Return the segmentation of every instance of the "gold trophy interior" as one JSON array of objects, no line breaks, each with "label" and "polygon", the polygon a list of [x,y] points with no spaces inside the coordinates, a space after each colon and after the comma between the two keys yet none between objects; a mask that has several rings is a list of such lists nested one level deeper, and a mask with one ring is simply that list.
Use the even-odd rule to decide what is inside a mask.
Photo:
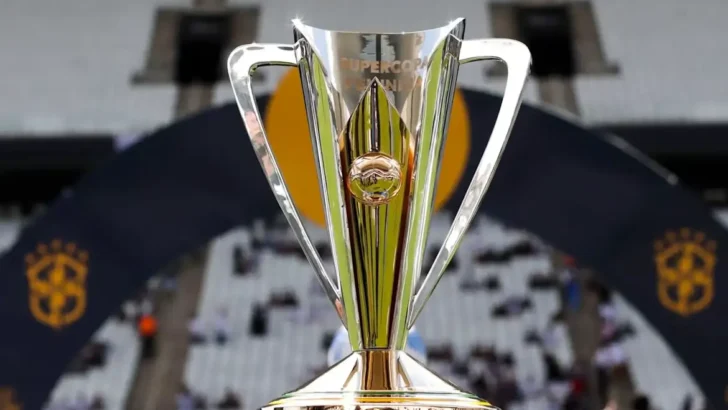
[{"label": "gold trophy interior", "polygon": [[[458,66],[458,49],[465,23],[461,20],[441,29],[416,33],[369,35],[329,32],[327,45],[317,43],[322,31],[298,24],[295,28],[300,59],[299,65],[316,159],[340,294],[336,307],[348,331],[353,353],[314,380],[268,405],[267,409],[354,406],[369,408],[413,407],[444,408],[489,408],[491,404],[458,389],[429,370],[404,351],[408,333],[408,317],[423,258],[438,171]],[[375,41],[376,55],[365,56],[366,41]]]}]

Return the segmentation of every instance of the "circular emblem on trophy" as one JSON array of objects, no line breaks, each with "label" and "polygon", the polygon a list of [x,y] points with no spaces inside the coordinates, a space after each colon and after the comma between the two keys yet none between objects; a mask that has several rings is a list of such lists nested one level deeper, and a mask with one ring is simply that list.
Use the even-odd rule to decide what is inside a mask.
[{"label": "circular emblem on trophy", "polygon": [[347,185],[351,194],[360,202],[366,205],[375,206],[385,204],[395,197],[400,190],[402,179],[402,173],[398,162],[394,159],[385,154],[373,152],[361,156],[355,159],[351,165],[347,181]]},{"label": "circular emblem on trophy", "polygon": [[[311,143],[300,77],[298,69],[294,68],[286,72],[280,80],[265,109],[264,123],[272,150],[283,175],[293,200],[302,216],[322,227],[327,227],[321,196],[317,194],[320,190],[316,164],[313,153],[314,148]],[[460,185],[470,157],[471,131],[468,109],[463,92],[456,90],[452,107],[452,111],[434,198],[434,209],[438,210],[445,206]],[[475,129],[478,136],[484,131]]]}]

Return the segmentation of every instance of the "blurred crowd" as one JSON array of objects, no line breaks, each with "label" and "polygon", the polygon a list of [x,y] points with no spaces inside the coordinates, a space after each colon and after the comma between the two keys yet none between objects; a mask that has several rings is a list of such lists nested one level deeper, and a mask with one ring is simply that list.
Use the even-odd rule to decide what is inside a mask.
[{"label": "blurred crowd", "polygon": [[[518,377],[518,363],[513,352],[496,350],[493,346],[475,343],[466,359],[458,358],[450,345],[426,345],[427,362],[446,364],[448,370],[442,376],[467,382],[455,383],[477,395],[488,399],[504,410],[518,410],[531,407],[528,403],[546,403],[547,410],[617,409],[610,399],[614,381],[629,376],[628,358],[622,343],[635,332],[629,323],[621,322],[609,289],[577,271],[574,261],[565,257],[563,266],[549,272],[532,272],[529,281],[529,294],[505,297],[488,313],[499,320],[517,319],[534,308],[532,293],[543,290],[554,291],[559,295],[560,307],[550,318],[545,328],[531,328],[523,335],[526,345],[537,347],[545,374],[541,377],[530,375]],[[293,321],[305,326],[321,319],[332,307],[315,301],[326,300],[318,283],[313,278],[308,290],[285,289],[270,293],[266,302],[255,304],[248,322],[248,337],[264,337],[268,334],[270,309],[294,308]],[[117,315],[118,321],[135,327],[141,346],[140,361],[156,360],[158,347],[159,321],[156,302],[161,295],[175,292],[176,282],[174,275],[161,275],[159,279],[134,298],[124,303]],[[564,350],[564,329],[568,316],[581,310],[587,297],[598,299],[598,345],[591,360],[575,359],[573,363],[563,363],[557,353]],[[460,271],[460,289],[464,292],[500,290],[501,285],[497,276],[477,279],[472,264],[501,263],[515,257],[533,255],[543,251],[526,240],[498,253],[491,250],[474,254],[471,262],[464,258],[465,266],[451,266],[448,271]],[[236,341],[227,306],[218,306],[216,310],[203,315],[194,310],[188,313],[187,334],[189,346],[213,345],[221,347]],[[232,253],[233,276],[244,277],[257,274],[259,269],[258,250],[272,247],[276,253],[303,256],[298,245],[278,241],[275,237],[258,230],[254,232],[251,245],[247,248],[235,246]],[[193,386],[182,384],[174,398],[178,410],[217,409],[244,409],[244,399],[232,388],[227,388],[221,397],[212,397]],[[69,366],[68,372],[85,372],[92,368],[105,366],[108,352],[114,348],[113,341],[94,340],[85,347]],[[47,410],[101,410],[106,408],[103,395],[98,394],[88,398],[80,392],[77,398],[49,403]],[[647,396],[640,395],[632,401],[632,408],[618,410],[678,410],[653,408]],[[687,397],[680,410],[692,410],[692,398]],[[327,349],[334,335],[325,334],[322,348]],[[307,293],[304,301],[298,301],[301,291]],[[326,370],[323,362],[314,375]],[[329,257],[323,247],[319,250],[324,258]]]}]

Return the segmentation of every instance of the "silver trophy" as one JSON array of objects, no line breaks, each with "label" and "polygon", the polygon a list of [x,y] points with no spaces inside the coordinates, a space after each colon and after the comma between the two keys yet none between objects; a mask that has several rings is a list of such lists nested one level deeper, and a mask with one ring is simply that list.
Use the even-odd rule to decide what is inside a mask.
[{"label": "silver trophy", "polygon": [[[455,253],[493,177],[513,125],[530,68],[530,51],[520,42],[502,39],[463,40],[465,21],[460,18],[444,27],[409,33],[361,33],[321,30],[294,20],[294,44],[254,44],[237,47],[229,57],[228,68],[236,99],[252,144],[276,198],[328,296],[347,329],[353,353],[308,384],[268,404],[267,409],[376,408],[492,408],[488,402],[460,390],[433,373],[404,351],[408,333]],[[482,60],[504,61],[509,72],[503,101],[489,141],[460,209],[428,274],[420,279],[440,163],[460,64]],[[306,231],[271,150],[251,86],[254,70],[267,65],[295,66],[299,69],[336,275],[335,279],[326,273],[322,262]]]}]

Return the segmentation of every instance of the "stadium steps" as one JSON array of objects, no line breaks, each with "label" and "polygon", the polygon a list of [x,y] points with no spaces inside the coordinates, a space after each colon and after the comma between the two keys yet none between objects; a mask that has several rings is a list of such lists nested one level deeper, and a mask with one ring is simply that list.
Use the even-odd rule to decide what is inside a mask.
[{"label": "stadium steps", "polygon": [[157,356],[151,360],[141,362],[138,369],[135,382],[127,401],[127,410],[145,410],[172,409],[176,408],[175,395],[179,390],[183,375],[188,349],[188,341],[187,324],[189,315],[197,304],[199,299],[203,276],[203,264],[193,260],[193,263],[186,263],[178,277],[178,286],[173,296],[168,300],[159,300],[158,311],[159,331],[157,343]]},{"label": "stadium steps", "polygon": [[[610,398],[614,400],[619,408],[628,408],[632,406],[632,402],[638,392],[631,373],[627,372],[612,377],[610,384],[610,390],[609,392]],[[594,313],[599,327],[598,301],[596,295],[589,292],[591,297],[594,298],[594,302],[596,305],[597,313]],[[626,351],[629,360],[631,360],[631,355],[627,349]],[[598,326],[597,331],[597,335],[601,332]],[[626,349],[626,347],[623,343],[623,347]]]},{"label": "stadium steps", "polygon": [[209,85],[203,84],[190,84],[178,88],[178,98],[175,110],[176,116],[179,118],[192,114],[207,108],[212,104],[214,88]]},{"label": "stadium steps", "polygon": [[134,75],[132,79],[133,83],[138,85],[151,84],[169,83],[174,81],[172,68],[177,58],[177,33],[181,15],[175,10],[161,9],[156,12],[154,27],[144,68]]},{"label": "stadium steps", "polygon": [[[592,274],[591,272],[580,272],[578,276],[583,290],[580,309],[576,312],[567,310],[566,319],[570,335],[578,363],[584,367],[590,369],[589,378],[591,408],[602,408],[598,398],[596,372],[593,366],[593,359],[599,343],[601,330],[598,309],[599,301],[597,295],[593,292],[588,290],[587,283]],[[612,380],[608,396],[617,403],[618,408],[631,408],[631,402],[635,395],[635,389],[630,375],[626,374]]]},{"label": "stadium steps", "polygon": [[[179,390],[182,381],[189,346],[187,325],[189,316],[197,305],[200,297],[205,263],[208,253],[206,247],[186,256],[182,261],[182,270],[178,277],[178,289],[170,301],[161,300],[157,314],[159,329],[157,344],[157,356],[152,360],[140,364],[134,386],[127,402],[127,408],[133,410],[176,409],[175,397]],[[210,107],[214,99],[214,87],[203,84],[191,84],[178,87],[175,108],[175,117],[179,119]],[[156,61],[162,58],[167,58],[167,64],[176,49],[175,17],[164,13],[159,16],[163,36],[154,39],[147,61],[155,61],[161,65],[166,61]],[[194,1],[193,8],[204,8],[222,0]]]},{"label": "stadium steps", "polygon": [[[598,346],[600,329],[599,325],[596,296],[592,293],[587,291],[582,291],[582,296],[580,308],[577,311],[566,309],[565,316],[565,321],[568,331],[569,337],[572,342],[576,363],[587,369],[591,369],[592,359]],[[599,408],[597,390],[593,387],[590,391],[590,404],[589,408]],[[585,275],[579,273],[577,277],[580,283],[582,289],[586,289],[586,281]],[[589,386],[596,386],[596,378],[591,376]],[[558,258],[554,258],[558,270],[563,269]]]},{"label": "stadium steps", "polygon": [[575,91],[570,78],[562,78],[552,77],[550,78],[543,78],[538,81],[538,87],[541,99],[543,103],[565,110],[575,115],[579,115],[578,103]]},{"label": "stadium steps", "polygon": [[575,49],[575,57],[578,73],[582,75],[587,74],[603,75],[612,74],[617,74],[619,70],[618,66],[608,61],[606,58],[602,41],[597,24],[594,11],[591,3],[587,1],[580,1],[572,3],[569,9],[571,18]]},{"label": "stadium steps", "polygon": [[694,399],[692,409],[703,409],[705,405],[705,400],[699,387],[682,362],[674,353],[669,345],[654,327],[646,320],[642,314],[620,295],[615,295],[614,301],[620,322],[626,321],[634,327],[635,335],[626,339],[623,344],[629,359],[629,372],[637,391],[648,396],[655,407],[661,409],[675,408],[677,403],[682,403],[686,395],[690,394]]}]

